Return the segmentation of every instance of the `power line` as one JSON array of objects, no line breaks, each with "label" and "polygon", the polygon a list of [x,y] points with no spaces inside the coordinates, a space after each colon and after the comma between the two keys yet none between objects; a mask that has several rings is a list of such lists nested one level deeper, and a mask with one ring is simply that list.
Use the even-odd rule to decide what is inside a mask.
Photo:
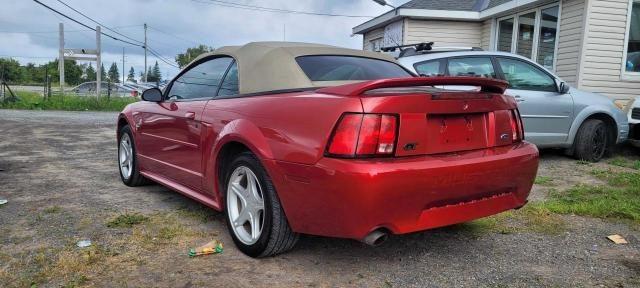
[{"label": "power line", "polygon": [[147,27],[158,32],[171,36],[177,39],[184,40],[182,41],[190,42],[196,44],[200,44],[200,43],[187,39],[181,37],[167,32],[162,31],[156,28],[152,27],[148,25]]},{"label": "power line", "polygon": [[298,14],[310,15],[317,16],[342,17],[353,18],[374,18],[374,16],[360,15],[353,15],[339,14],[325,13],[313,12],[297,10],[291,10],[276,8],[243,4],[223,1],[217,0],[191,0],[194,2],[202,3],[206,4],[243,9],[247,10],[260,11],[279,13]]},{"label": "power line", "polygon": [[81,12],[62,1],[61,0],[57,0],[57,1],[65,6],[70,9],[86,18],[95,23],[116,34],[126,38],[133,41],[141,43],[143,42],[141,42],[128,36],[121,33],[95,20]]},{"label": "power line", "polygon": [[[96,29],[89,26],[75,19],[70,17],[47,5],[43,3],[38,0],[32,0],[35,2],[56,13],[78,24],[93,31],[96,31]],[[141,45],[124,40],[123,40],[111,35],[104,32],[101,32],[101,34],[110,38],[127,44],[144,48],[144,45]]]}]

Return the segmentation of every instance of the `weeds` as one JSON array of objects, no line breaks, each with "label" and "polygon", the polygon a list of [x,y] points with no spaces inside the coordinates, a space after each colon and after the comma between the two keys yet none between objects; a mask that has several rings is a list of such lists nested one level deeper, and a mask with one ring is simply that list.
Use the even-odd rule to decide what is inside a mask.
[{"label": "weeds", "polygon": [[99,98],[88,96],[65,95],[64,97],[56,96],[46,100],[38,93],[34,92],[18,91],[16,93],[19,100],[15,102],[4,102],[0,101],[0,109],[16,109],[39,110],[56,110],[79,111],[120,111],[128,104],[138,101],[138,98],[128,97],[109,97],[103,96]]},{"label": "weeds", "polygon": [[135,225],[140,224],[149,220],[149,218],[145,216],[140,214],[135,213],[133,214],[122,214],[108,222],[106,225],[111,228],[130,228],[134,226]]},{"label": "weeds", "polygon": [[608,164],[621,167],[629,168],[637,170],[640,170],[640,160],[631,160],[627,158],[618,156],[618,157],[613,158],[608,161]]},{"label": "weeds", "polygon": [[545,186],[546,185],[552,184],[553,180],[551,177],[545,176],[539,176],[535,178],[534,184],[541,185]]},{"label": "weeds", "polygon": [[62,211],[63,209],[61,207],[57,206],[52,206],[44,209],[44,213],[51,214],[58,213]]}]

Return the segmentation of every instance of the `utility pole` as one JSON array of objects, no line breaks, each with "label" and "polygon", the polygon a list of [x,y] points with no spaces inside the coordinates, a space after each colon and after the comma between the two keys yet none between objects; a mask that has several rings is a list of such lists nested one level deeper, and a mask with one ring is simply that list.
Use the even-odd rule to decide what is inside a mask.
[{"label": "utility pole", "polygon": [[96,65],[97,69],[96,78],[96,95],[99,99],[100,96],[101,86],[101,76],[102,72],[101,57],[101,28],[98,24],[98,26],[96,26]]},{"label": "utility pole", "polygon": [[65,81],[64,68],[64,30],[63,23],[59,23],[59,74],[60,90],[60,94],[62,98],[64,95],[64,85]]},{"label": "utility pole", "polygon": [[145,52],[144,61],[145,68],[144,69],[144,81],[146,84],[147,80],[147,75],[148,73],[147,68],[148,70],[147,61],[147,25],[148,24],[144,23],[144,48]]},{"label": "utility pole", "polygon": [[125,49],[123,46],[122,52],[123,50],[122,57],[122,84],[126,83],[125,82]]}]

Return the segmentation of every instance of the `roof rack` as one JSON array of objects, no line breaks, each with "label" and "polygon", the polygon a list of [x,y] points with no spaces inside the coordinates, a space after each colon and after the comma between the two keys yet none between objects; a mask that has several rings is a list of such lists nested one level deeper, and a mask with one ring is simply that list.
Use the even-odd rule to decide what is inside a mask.
[{"label": "roof rack", "polygon": [[396,48],[400,50],[399,56],[396,58],[399,58],[417,55],[435,53],[451,52],[472,51],[485,51],[479,47],[437,47],[433,48],[434,42],[424,42],[422,43],[410,44],[385,47],[381,48],[381,52],[395,52]]}]

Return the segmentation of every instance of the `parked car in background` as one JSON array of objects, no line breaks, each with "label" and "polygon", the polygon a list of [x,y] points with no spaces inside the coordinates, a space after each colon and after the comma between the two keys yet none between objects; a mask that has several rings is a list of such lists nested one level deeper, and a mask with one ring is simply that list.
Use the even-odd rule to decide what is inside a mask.
[{"label": "parked car in background", "polygon": [[[582,160],[598,162],[612,146],[627,139],[629,130],[627,115],[608,97],[574,88],[540,65],[524,57],[510,53],[482,51],[478,48],[451,48],[439,49],[435,47],[431,50],[430,45],[422,44],[417,48],[409,48],[402,53],[398,60],[404,67],[424,76],[468,76],[507,80],[509,84],[506,94],[515,97],[524,122],[526,139],[541,148],[565,148],[568,154]],[[464,89],[464,87],[448,87],[452,89]]]},{"label": "parked car in background", "polygon": [[[135,87],[126,84],[101,82],[101,95],[108,95],[108,92],[111,96],[118,97],[138,97],[144,89],[138,89]],[[80,84],[70,90],[80,96],[95,96],[97,84],[96,80]],[[109,89],[111,90],[109,93]]]},{"label": "parked car in background", "polygon": [[[523,132],[515,100],[502,94],[508,84],[501,80],[466,77],[456,78],[417,78],[387,55],[315,44],[276,42],[262,42],[233,47],[224,47],[200,56],[181,71],[163,91],[156,88],[144,91],[141,102],[130,104],[120,114],[117,126],[119,170],[124,185],[137,186],[149,179],[182,193],[214,209],[224,211],[228,229],[236,246],[250,257],[261,257],[273,255],[292,249],[300,233],[357,239],[371,245],[383,243],[389,233],[402,234],[464,222],[521,207],[525,204],[537,172],[538,152],[535,146],[523,141]],[[448,91],[431,87],[448,84],[480,86],[481,91]]]},{"label": "parked car in background", "polygon": [[633,99],[626,105],[625,110],[626,114],[627,114],[630,127],[630,132],[629,139],[632,144],[637,147],[640,147],[640,96]]}]

